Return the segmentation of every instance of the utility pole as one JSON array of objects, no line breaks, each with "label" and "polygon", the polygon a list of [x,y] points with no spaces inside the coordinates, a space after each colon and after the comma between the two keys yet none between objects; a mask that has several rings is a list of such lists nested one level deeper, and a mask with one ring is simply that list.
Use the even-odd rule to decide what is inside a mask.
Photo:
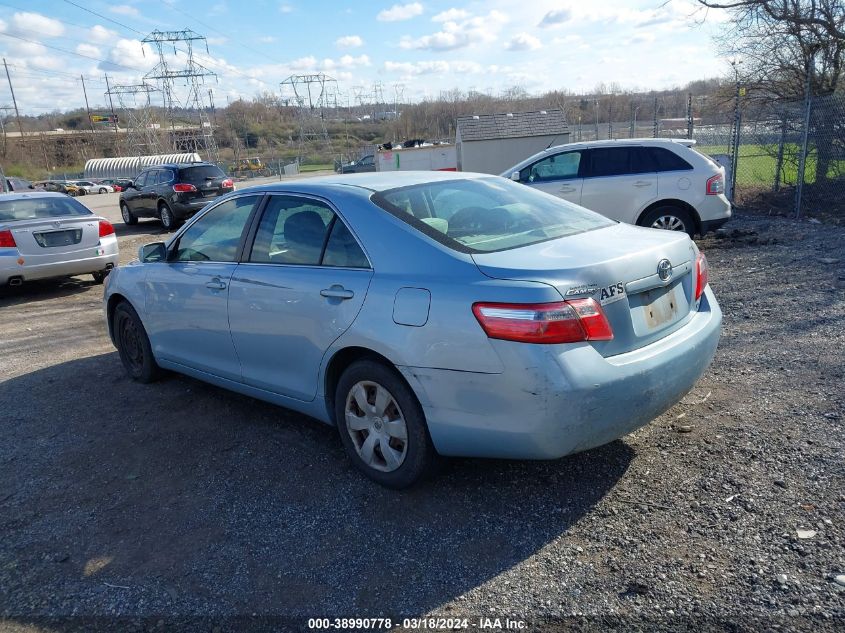
[{"label": "utility pole", "polygon": [[613,105],[613,94],[611,94],[610,99],[608,111],[608,139],[613,141],[613,109],[612,111]]},{"label": "utility pole", "polygon": [[21,143],[25,142],[24,141],[24,134],[21,120],[10,76],[7,64],[5,58],[3,58],[3,62],[8,81],[16,116],[21,138]]},{"label": "utility pole", "polygon": [[659,134],[658,111],[658,99],[655,95],[653,102],[653,137],[657,138]]},{"label": "utility pole", "polygon": [[114,110],[113,102],[111,94],[111,89],[109,83],[109,79],[107,74],[105,74],[105,80],[107,88],[107,93],[109,97],[110,110],[114,125],[115,136],[117,137],[118,131],[118,124],[116,116]]},{"label": "utility pole", "polygon": [[687,113],[687,139],[693,139],[694,123],[692,101],[692,94],[688,92]]},{"label": "utility pole", "polygon": [[87,93],[84,81],[84,76],[80,74],[85,101],[88,118],[92,133],[96,132],[95,131],[94,125],[91,117],[91,113],[88,100]]}]

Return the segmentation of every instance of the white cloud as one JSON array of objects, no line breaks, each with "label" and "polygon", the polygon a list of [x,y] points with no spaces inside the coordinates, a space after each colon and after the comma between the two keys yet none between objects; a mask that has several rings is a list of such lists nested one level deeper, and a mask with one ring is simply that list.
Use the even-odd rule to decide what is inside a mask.
[{"label": "white cloud", "polygon": [[97,66],[102,70],[126,72],[127,68],[135,68],[142,69],[149,68],[153,65],[155,60],[152,50],[148,44],[143,44],[138,40],[121,38],[117,40],[109,51],[106,58],[107,62],[102,62]]},{"label": "white cloud", "polygon": [[437,22],[457,21],[467,18],[471,15],[469,12],[463,9],[450,8],[432,17],[432,21]]},{"label": "white cloud", "polygon": [[94,42],[100,43],[104,43],[116,40],[117,38],[117,33],[106,28],[100,25],[94,25],[88,32],[88,39]]},{"label": "white cloud", "polygon": [[36,34],[42,37],[58,37],[65,33],[65,29],[61,22],[38,13],[28,12],[22,12],[13,14],[12,21],[13,30],[21,31],[28,35]]},{"label": "white cloud", "polygon": [[522,51],[535,50],[542,47],[542,43],[538,38],[527,33],[519,33],[511,38],[505,45],[505,49],[509,51]]},{"label": "white cloud", "polygon": [[81,43],[75,48],[76,52],[80,54],[85,56],[98,58],[101,57],[101,50],[96,46],[89,44],[85,43]]},{"label": "white cloud", "polygon": [[404,37],[400,42],[400,47],[407,49],[417,49],[437,51],[450,51],[470,46],[477,43],[495,41],[503,24],[508,21],[508,17],[499,11],[493,10],[486,15],[471,17],[461,21],[447,21],[442,24],[441,31],[414,39],[409,37]]},{"label": "white cloud", "polygon": [[137,17],[140,15],[138,10],[134,7],[129,5],[116,5],[109,8],[109,11],[116,14],[129,16],[132,17]]},{"label": "white cloud", "polygon": [[268,35],[266,36],[262,36],[258,38],[258,42],[263,43],[272,43],[276,41],[276,37]]},{"label": "white cloud", "polygon": [[423,12],[423,5],[417,2],[406,4],[396,4],[389,8],[378,13],[377,20],[386,22],[401,21],[407,20],[422,14]]},{"label": "white cloud", "polygon": [[548,27],[557,26],[572,19],[572,11],[568,9],[564,8],[561,9],[550,11],[546,14],[538,25],[541,27]]},{"label": "white cloud", "polygon": [[364,45],[364,40],[360,36],[356,35],[346,35],[348,36],[343,36],[335,40],[336,47],[343,49],[356,48],[360,47]]},{"label": "white cloud", "polygon": [[384,64],[384,69],[389,72],[396,72],[401,74],[406,77],[433,74],[463,74],[480,73],[484,71],[483,66],[475,62],[467,61],[454,61],[450,62],[437,60],[429,60],[431,61],[409,62],[400,62],[386,61]]},{"label": "white cloud", "polygon": [[279,12],[285,14],[291,13],[294,9],[291,5],[286,3],[283,3],[279,5]]},{"label": "white cloud", "polygon": [[207,37],[207,43],[211,45],[218,46],[224,45],[228,42],[228,38],[221,36],[214,37]]}]

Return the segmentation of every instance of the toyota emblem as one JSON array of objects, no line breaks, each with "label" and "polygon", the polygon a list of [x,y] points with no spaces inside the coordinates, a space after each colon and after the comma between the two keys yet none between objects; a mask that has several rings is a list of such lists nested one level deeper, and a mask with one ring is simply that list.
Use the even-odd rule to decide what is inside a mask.
[{"label": "toyota emblem", "polygon": [[663,281],[668,281],[672,276],[673,272],[673,268],[671,262],[667,259],[663,259],[659,261],[657,267],[657,271],[659,278]]}]

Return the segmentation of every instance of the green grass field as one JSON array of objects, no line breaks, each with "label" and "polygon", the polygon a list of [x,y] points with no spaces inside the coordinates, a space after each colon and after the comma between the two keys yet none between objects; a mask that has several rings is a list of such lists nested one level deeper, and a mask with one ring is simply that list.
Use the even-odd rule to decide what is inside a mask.
[{"label": "green grass field", "polygon": [[[770,146],[750,144],[740,145],[736,180],[738,190],[743,187],[773,187],[777,165],[777,146]],[[785,144],[781,184],[794,185],[797,181],[799,147],[795,144]],[[816,154],[811,151],[808,155],[805,168],[805,184],[814,184],[816,177]],[[845,173],[845,161],[831,161],[828,170],[828,178],[834,178]],[[728,146],[712,146],[696,145],[697,150],[708,155],[729,153]]]}]

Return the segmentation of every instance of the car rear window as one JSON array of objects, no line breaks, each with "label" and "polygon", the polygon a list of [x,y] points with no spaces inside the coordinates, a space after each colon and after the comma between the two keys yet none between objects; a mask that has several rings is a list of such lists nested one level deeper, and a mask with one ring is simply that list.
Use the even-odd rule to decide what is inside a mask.
[{"label": "car rear window", "polygon": [[224,178],[225,174],[219,167],[212,165],[189,167],[180,169],[179,175],[179,179],[183,182],[194,184],[200,184],[204,182],[208,179]]},{"label": "car rear window", "polygon": [[92,215],[91,211],[81,204],[70,198],[62,197],[36,198],[38,197],[10,200],[0,200],[0,221],[28,220],[68,216],[81,216]]},{"label": "car rear window", "polygon": [[482,253],[516,248],[609,226],[615,222],[586,209],[503,178],[497,177],[433,182],[387,190],[374,194],[371,199],[379,206],[428,236],[457,251]]}]

